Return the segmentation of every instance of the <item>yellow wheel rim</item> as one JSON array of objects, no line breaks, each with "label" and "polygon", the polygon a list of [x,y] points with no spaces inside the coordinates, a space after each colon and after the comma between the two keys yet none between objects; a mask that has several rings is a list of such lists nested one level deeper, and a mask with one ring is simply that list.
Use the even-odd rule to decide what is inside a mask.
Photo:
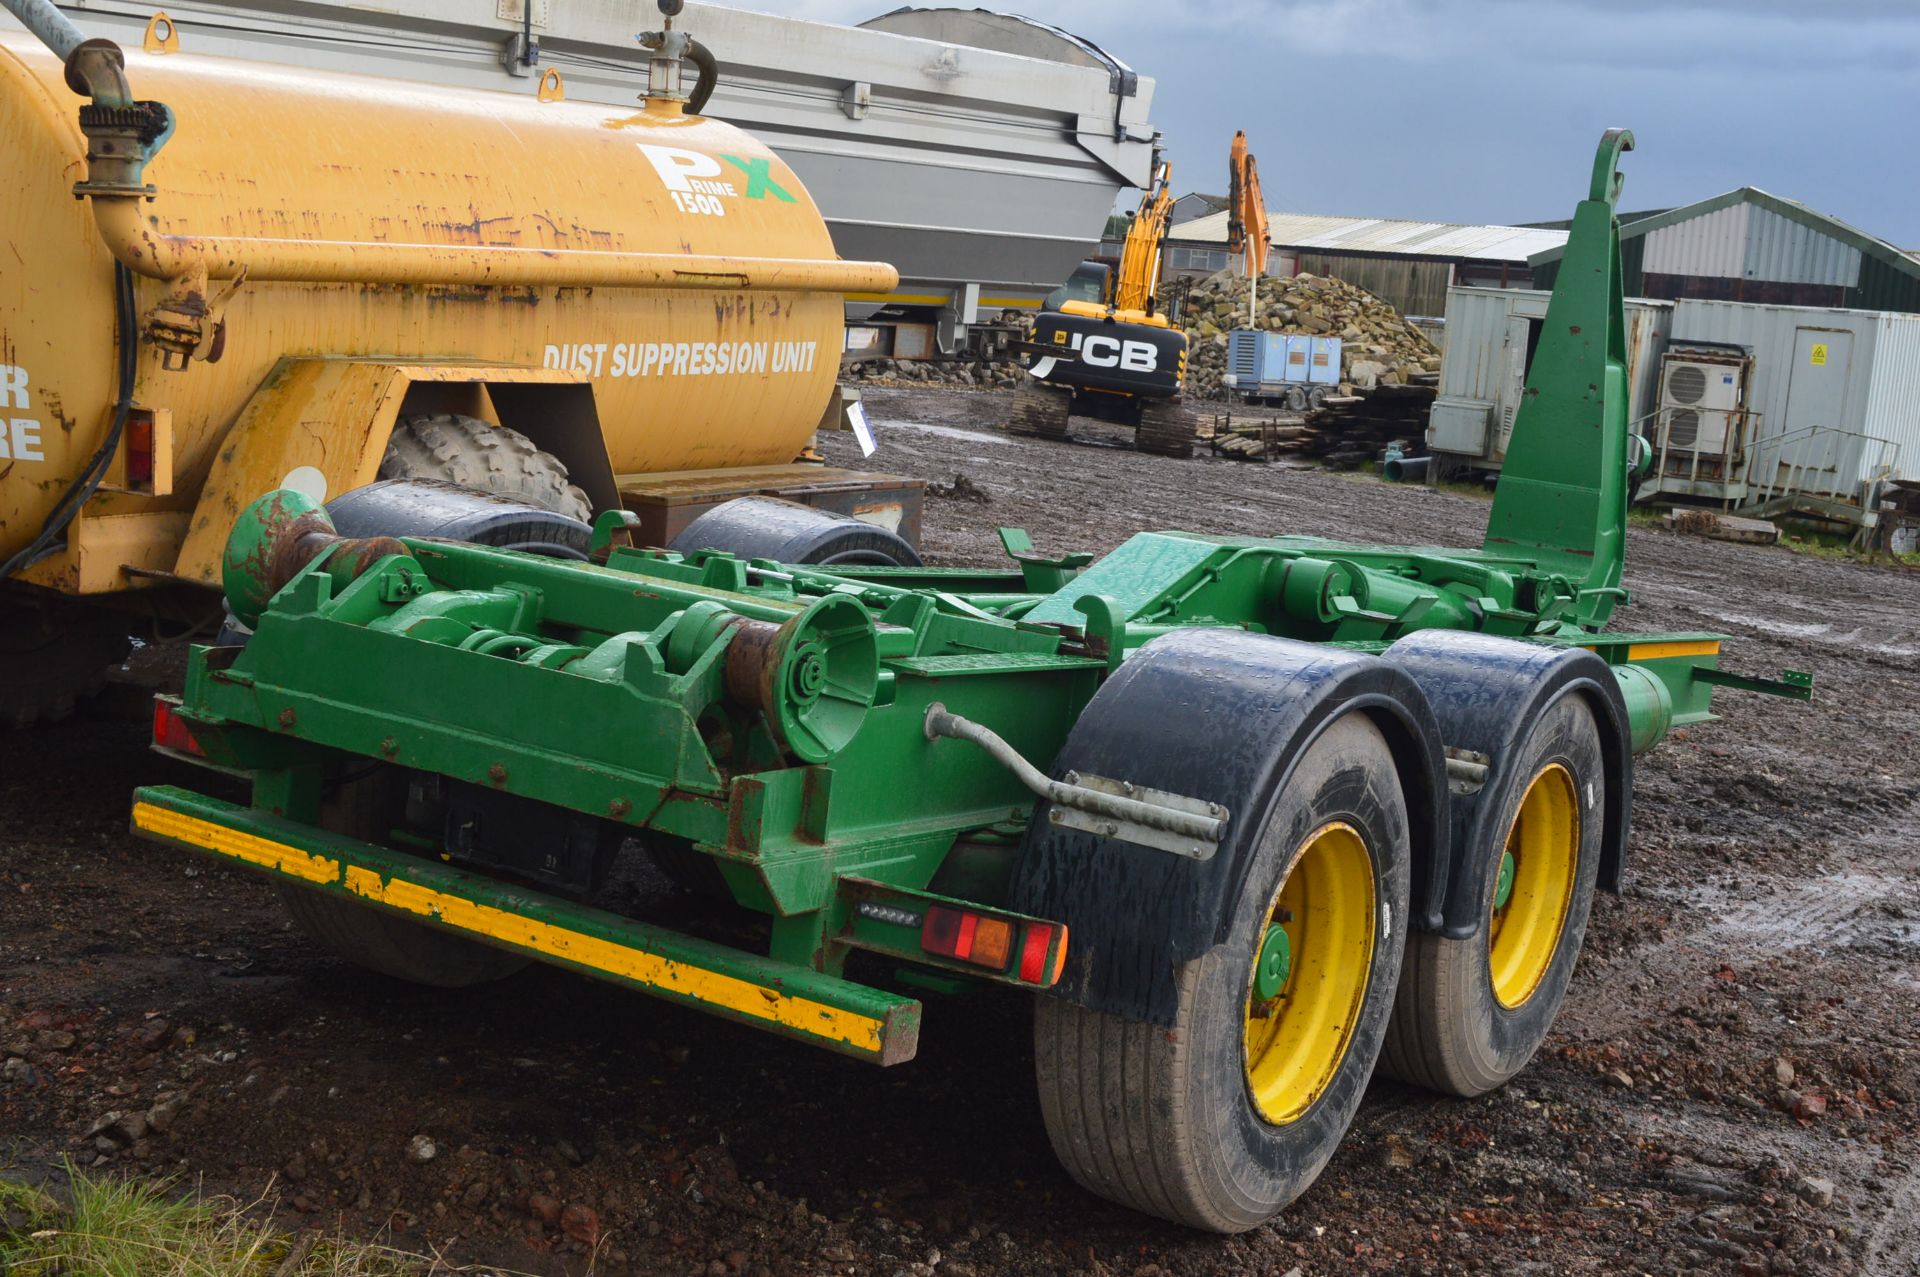
[{"label": "yellow wheel rim", "polygon": [[1505,862],[1496,876],[1489,931],[1491,983],[1497,1000],[1508,1010],[1522,1006],[1533,996],[1554,961],[1570,910],[1580,845],[1580,816],[1574,779],[1564,764],[1554,763],[1541,770],[1529,784],[1505,844]]},{"label": "yellow wheel rim", "polygon": [[1244,1033],[1247,1080],[1254,1103],[1266,1121],[1280,1126],[1300,1118],[1329,1086],[1347,1052],[1366,997],[1375,941],[1375,882],[1367,845],[1358,830],[1342,821],[1318,828],[1299,848],[1255,940],[1256,957],[1249,981]]}]

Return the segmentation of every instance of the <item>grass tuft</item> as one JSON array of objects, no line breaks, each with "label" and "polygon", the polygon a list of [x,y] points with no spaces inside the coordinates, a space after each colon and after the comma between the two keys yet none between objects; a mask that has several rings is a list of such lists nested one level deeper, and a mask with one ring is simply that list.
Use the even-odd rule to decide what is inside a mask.
[{"label": "grass tuft", "polygon": [[86,1174],[68,1164],[69,1205],[36,1188],[0,1178],[0,1272],[10,1277],[448,1277],[458,1274],[509,1276],[504,1269],[455,1266],[439,1257],[313,1232],[287,1234],[261,1221],[272,1214],[269,1199],[247,1204],[231,1198],[182,1193],[175,1181],[142,1181]]}]

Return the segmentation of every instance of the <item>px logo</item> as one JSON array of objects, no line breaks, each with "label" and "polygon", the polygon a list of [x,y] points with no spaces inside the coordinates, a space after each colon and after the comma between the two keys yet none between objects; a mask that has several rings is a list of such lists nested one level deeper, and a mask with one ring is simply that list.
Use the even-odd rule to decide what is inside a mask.
[{"label": "px logo", "polygon": [[771,196],[779,202],[794,203],[796,198],[775,181],[770,172],[769,158],[746,158],[730,155],[715,156],[681,148],[638,143],[638,147],[653,167],[678,208],[684,212],[717,217],[725,216],[725,199],[742,197],[738,182],[745,181],[744,198],[760,200]]},{"label": "px logo", "polygon": [[[1072,333],[1068,345],[1079,353],[1081,361],[1091,366],[1107,368],[1119,368],[1127,371],[1149,373],[1158,371],[1158,350],[1151,343],[1134,340],[1125,340],[1105,335]],[[1056,333],[1056,342],[1068,334]]]}]

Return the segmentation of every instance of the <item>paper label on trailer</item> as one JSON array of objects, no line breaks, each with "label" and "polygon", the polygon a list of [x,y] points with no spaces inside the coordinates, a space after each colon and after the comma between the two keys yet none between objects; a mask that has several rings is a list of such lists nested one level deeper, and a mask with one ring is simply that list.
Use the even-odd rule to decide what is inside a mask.
[{"label": "paper label on trailer", "polygon": [[875,452],[877,447],[862,403],[855,402],[847,408],[847,418],[864,456],[870,457]]},{"label": "paper label on trailer", "polygon": [[1814,366],[1823,366],[1827,364],[1829,346],[1824,343],[1815,343],[1810,346],[1810,364]]}]

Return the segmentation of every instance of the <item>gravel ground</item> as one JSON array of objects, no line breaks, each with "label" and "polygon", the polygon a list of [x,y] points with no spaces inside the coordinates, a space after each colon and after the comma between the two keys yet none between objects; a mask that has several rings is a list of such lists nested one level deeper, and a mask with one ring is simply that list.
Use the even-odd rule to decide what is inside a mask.
[{"label": "gravel ground", "polygon": [[[137,697],[110,698],[81,720],[0,742],[0,1147],[29,1175],[68,1154],[250,1197],[270,1190],[286,1216],[535,1273],[1118,1275],[1402,1273],[1920,1273],[1920,675],[1920,574],[1634,530],[1622,627],[1726,632],[1730,668],[1816,671],[1813,705],[1724,693],[1723,720],[1679,733],[1638,767],[1631,884],[1625,897],[1600,897],[1573,992],[1546,1048],[1515,1084],[1474,1102],[1378,1083],[1325,1177],[1276,1222],[1237,1239],[1196,1235],[1115,1209],[1080,1192],[1051,1161],[1032,1089],[1027,1007],[1011,996],[930,1002],[919,1060],[884,1072],[545,969],[458,994],[405,988],[324,957],[289,929],[270,889],[252,879],[128,837],[127,794],[138,783],[207,781],[145,750]],[[1106,551],[1140,528],[1326,535],[1391,542],[1477,543],[1485,502],[1353,476],[1013,439],[994,430],[1006,403],[997,393],[869,390],[882,450],[866,466],[947,482],[964,475],[986,500],[930,499],[925,546],[935,563],[994,560],[997,524],[1026,526],[1040,549]],[[858,462],[851,439],[833,436],[832,460]]]}]

